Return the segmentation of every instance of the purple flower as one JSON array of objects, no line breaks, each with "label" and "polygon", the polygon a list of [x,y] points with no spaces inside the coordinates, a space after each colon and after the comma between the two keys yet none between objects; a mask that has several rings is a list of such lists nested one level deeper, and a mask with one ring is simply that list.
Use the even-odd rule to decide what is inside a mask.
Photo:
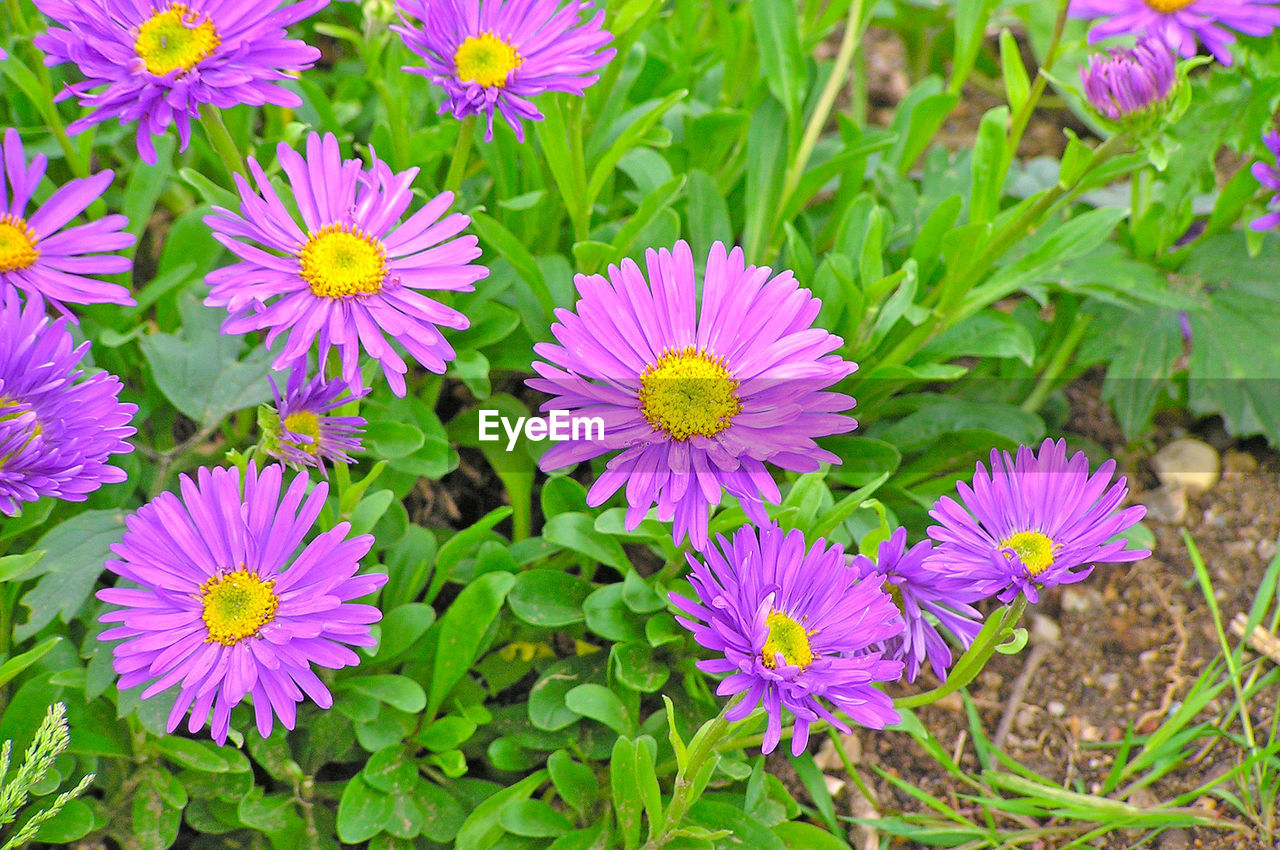
[{"label": "purple flower", "polygon": [[366,423],[362,417],[332,415],[328,413],[352,400],[350,396],[344,396],[348,388],[341,382],[326,382],[321,374],[307,381],[303,368],[290,372],[285,394],[281,395],[273,379],[269,378],[275,402],[275,411],[266,411],[262,446],[267,454],[295,467],[318,467],[327,478],[325,461],[347,464],[352,462],[349,452],[361,450],[360,438]]},{"label": "purple flower", "polygon": [[[404,26],[393,26],[409,49],[426,61],[426,68],[406,67],[406,71],[423,74],[446,91],[448,98],[438,111],[459,119],[482,113],[487,117],[486,141],[492,140],[495,112],[500,112],[513,129],[518,140],[524,141],[522,120],[543,120],[543,116],[529,99],[546,91],[563,91],[579,95],[598,80],[598,71],[615,56],[611,34],[601,28],[605,14],[602,9],[588,20],[582,20],[594,3],[572,0],[398,0]],[[406,15],[422,22],[412,25]]]},{"label": "purple flower", "polygon": [[455,353],[437,326],[462,329],[470,324],[463,313],[421,295],[417,290],[473,291],[473,282],[488,276],[487,268],[469,263],[481,255],[475,235],[455,238],[471,221],[465,214],[444,215],[454,198],[451,192],[438,195],[401,224],[400,218],[414,200],[411,185],[418,168],[397,174],[376,158],[367,172],[359,159],[343,160],[334,135],[308,137],[306,159],[281,142],[277,152],[303,223],[300,227],[253,157],[247,161],[258,190],[237,174],[241,214],[218,207],[206,219],[217,239],[242,261],[210,273],[206,279],[212,288],[205,305],[226,307],[231,316],[223,325],[223,333],[243,333],[266,328],[268,349],[281,334],[289,335],[273,366],[279,370],[301,365],[318,339],[320,363],[334,347],[341,353],[342,378],[356,393],[362,389],[359,360],[361,349],[379,362],[395,394],[405,395],[407,364],[386,337],[390,337],[427,369],[442,374]]},{"label": "purple flower", "polygon": [[79,502],[102,485],[126,481],[126,472],[107,463],[110,455],[132,452],[133,448],[127,441],[137,430],[131,425],[137,406],[119,402],[120,379],[101,371],[86,378],[78,366],[90,347],[88,341],[74,348],[66,316],[50,321],[39,298],[28,301],[24,309],[16,293],[8,290],[0,301],[0,514],[17,515],[20,503],[33,501],[45,496]]},{"label": "purple flower", "polygon": [[720,502],[722,488],[737,498],[754,523],[767,524],[761,497],[777,503],[780,494],[764,463],[799,472],[816,471],[822,462],[839,463],[839,457],[818,447],[813,438],[851,431],[857,422],[838,413],[854,406],[850,396],[823,391],[858,368],[835,353],[843,340],[811,325],[821,305],[787,270],[771,278],[771,269],[745,265],[742,250],[714,243],[707,262],[700,309],[690,246],[681,240],[672,251],[646,251],[648,281],[632,260],[608,268],[608,277],[578,275],[575,281],[581,297],[573,312],[558,309],[552,331],[559,344],[539,343],[533,350],[548,362],[532,363],[540,378],[529,379],[528,386],[555,395],[541,410],[566,410],[603,420],[604,439],[571,440],[555,444],[541,457],[541,467],[549,471],[620,449],[588,493],[588,505],[598,506],[626,484],[627,528],[635,529],[656,500],[659,520],[674,521],[673,537],[678,543],[688,534],[696,549],[706,545],[709,507]]},{"label": "purple flower", "polygon": [[864,579],[846,565],[842,547],[818,538],[806,552],[803,533],[766,526],[757,530],[749,524],[736,531],[731,544],[722,534],[704,553],[705,562],[687,554],[692,570],[690,581],[698,595],[697,601],[672,593],[669,599],[689,617],[677,617],[699,644],[723,656],[696,663],[704,672],[729,674],[719,683],[718,695],[746,694],[725,716],[730,722],[743,719],[762,703],[769,718],[761,749],[769,754],[780,740],[783,709],[796,716],[792,754],[804,752],[810,724],[821,719],[848,733],[849,727],[819,701],[825,699],[859,725],[879,729],[900,719],[889,698],[873,684],[901,678],[902,662],[882,659],[880,651],[868,648],[902,633],[903,621],[877,576]]},{"label": "purple flower", "polygon": [[1163,42],[1155,38],[1145,37],[1140,39],[1134,49],[1115,49],[1106,54],[1090,56],[1088,67],[1080,67],[1080,75],[1089,103],[1110,120],[1118,120],[1143,112],[1164,101],[1177,82],[1176,65],[1173,54]]},{"label": "purple flower", "polygon": [[58,24],[35,38],[35,45],[46,53],[48,66],[73,61],[86,79],[68,87],[58,99],[74,96],[93,112],[67,127],[72,134],[115,117],[122,123],[137,122],[137,149],[145,162],[157,162],[153,139],[175,124],[184,151],[189,141],[191,118],[199,118],[202,105],[227,108],[243,104],[258,106],[268,103],[287,107],[301,106],[300,97],[279,85],[293,73],[311,67],[321,54],[300,40],[286,38],[286,29],[326,6],[329,0],[310,0],[284,4],[279,0],[189,0],[34,0],[38,8]]},{"label": "purple flower", "polygon": [[1125,549],[1125,539],[1114,539],[1145,516],[1145,507],[1133,506],[1116,512],[1128,492],[1123,476],[1108,489],[1116,464],[1108,459],[1092,476],[1083,451],[1067,460],[1065,440],[1045,439],[1037,456],[1029,447],[1019,447],[1015,461],[1007,452],[991,451],[991,473],[978,462],[972,485],[957,484],[963,507],[948,496],[939,498],[930,514],[939,524],[928,529],[928,536],[940,543],[929,559],[929,567],[949,576],[965,580],[1007,603],[1022,591],[1032,603],[1039,601],[1037,588],[1079,582],[1089,575],[1095,562],[1112,563],[1136,561],[1148,556],[1150,551]]},{"label": "purple flower", "polygon": [[1094,25],[1089,32],[1090,44],[1112,36],[1150,36],[1161,40],[1183,57],[1195,56],[1197,37],[1224,66],[1233,63],[1228,47],[1236,40],[1232,30],[1251,36],[1267,36],[1280,24],[1280,0],[1071,0],[1069,14],[1077,18],[1110,18]]},{"label": "purple flower", "polygon": [[344,522],[319,534],[294,557],[323,507],[329,488],[321,482],[307,495],[308,476],[299,473],[281,497],[283,468],[274,464],[259,472],[250,462],[242,487],[239,469],[199,469],[196,481],[180,475],[181,499],[166,491],[128,517],[122,542],[111,547],[117,558],[106,562],[107,569],[140,586],[100,589],[97,598],[122,608],[103,614],[101,622],[118,625],[99,636],[104,641],[123,640],[114,647],[114,666],[121,691],[151,682],[141,696],[146,700],[175,685],[180,686],[166,725],[171,733],[190,708],[189,732],[200,730],[212,712],[211,735],[220,744],[226,741],[232,709],[251,694],[259,733],[270,735],[274,714],[288,730],[295,726],[296,706],[307,695],[324,709],[332,705],[331,694],[311,666],[335,669],[360,663],[350,646],[374,646],[369,626],[382,618],[373,605],[350,603],[379,589],[388,579],[384,574],[355,574],[374,539],[369,534],[344,540],[351,526]]},{"label": "purple flower", "polygon": [[925,561],[934,548],[928,540],[922,541],[907,550],[907,529],[898,527],[888,539],[880,543],[876,561],[859,554],[852,559],[851,566],[863,579],[879,575],[885,576],[886,588],[905,617],[906,629],[899,635],[877,644],[873,648],[882,650],[885,658],[905,661],[907,681],[914,682],[923,664],[927,660],[940,680],[945,680],[953,657],[942,631],[949,633],[965,648],[971,645],[983,625],[981,613],[970,604],[988,595],[976,590],[971,581],[957,577],[947,577],[931,568]]},{"label": "purple flower", "polygon": [[129,258],[103,253],[130,247],[135,237],[121,230],[129,223],[123,215],[109,215],[89,223],[64,229],[67,224],[101,196],[114,176],[110,169],[83,179],[73,179],[60,187],[28,217],[25,211],[45,173],[47,157],[37,154],[28,165],[18,131],[11,128],[5,130],[3,148],[3,170],[0,174],[0,295],[17,289],[48,300],[64,314],[71,315],[63,303],[82,304],[107,303],[134,304],[125,287],[85,277],[83,273],[108,274],[127,272],[133,267]]},{"label": "purple flower", "polygon": [[1280,227],[1280,132],[1272,132],[1264,135],[1264,142],[1276,161],[1275,165],[1263,162],[1255,162],[1250,171],[1263,187],[1273,193],[1268,205],[1272,211],[1250,222],[1250,228],[1259,231]]}]

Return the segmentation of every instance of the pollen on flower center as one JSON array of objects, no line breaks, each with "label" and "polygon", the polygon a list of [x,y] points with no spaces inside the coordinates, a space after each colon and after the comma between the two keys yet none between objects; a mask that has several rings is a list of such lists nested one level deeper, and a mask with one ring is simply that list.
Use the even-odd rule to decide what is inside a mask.
[{"label": "pollen on flower center", "polygon": [[806,631],[800,623],[783,613],[775,610],[766,617],[768,635],[761,653],[761,659],[765,666],[771,669],[777,669],[776,655],[781,654],[787,665],[803,668],[808,667],[816,657],[811,648],[808,637],[816,632]]},{"label": "pollen on flower center", "polygon": [[0,219],[0,273],[20,270],[30,267],[38,260],[40,253],[36,245],[37,240],[34,232],[24,220],[13,215],[2,215]]},{"label": "pollen on flower center", "polygon": [[1037,576],[1053,565],[1053,552],[1055,545],[1049,537],[1039,531],[1027,531],[1014,534],[1000,543],[1000,547],[1013,549],[1031,576]]},{"label": "pollen on flower center", "polygon": [[220,45],[220,38],[211,20],[178,3],[173,3],[163,11],[157,11],[139,27],[134,46],[136,55],[142,59],[148,71],[156,76],[164,76],[176,70],[187,71],[211,54]]},{"label": "pollen on flower center", "polygon": [[459,79],[464,82],[474,82],[483,86],[505,86],[510,72],[522,65],[523,59],[514,46],[503,41],[489,32],[476,37],[468,37],[457,49],[454,59]]},{"label": "pollen on flower center", "polygon": [[263,581],[256,575],[242,567],[236,571],[213,577],[200,586],[203,599],[202,618],[208,630],[207,643],[215,642],[230,646],[255,634],[273,619],[280,600],[273,591],[275,580]]},{"label": "pollen on flower center", "polygon": [[387,273],[385,248],[379,240],[355,227],[342,224],[332,224],[311,235],[299,251],[300,273],[315,295],[321,297],[338,298],[360,294],[375,294],[380,292]]},{"label": "pollen on flower center", "polygon": [[1154,10],[1163,13],[1173,13],[1193,4],[1197,0],[1145,0],[1146,4]]},{"label": "pollen on flower center", "polygon": [[639,396],[642,414],[652,427],[664,431],[677,441],[687,440],[694,434],[709,438],[730,427],[732,417],[743,409],[737,393],[738,382],[731,377],[721,358],[714,357],[708,352],[689,346],[680,351],[667,351],[641,374]]},{"label": "pollen on flower center", "polygon": [[310,438],[310,443],[296,443],[298,447],[313,455],[318,454],[320,445],[320,422],[317,414],[307,410],[301,410],[284,417],[282,424],[287,431]]}]

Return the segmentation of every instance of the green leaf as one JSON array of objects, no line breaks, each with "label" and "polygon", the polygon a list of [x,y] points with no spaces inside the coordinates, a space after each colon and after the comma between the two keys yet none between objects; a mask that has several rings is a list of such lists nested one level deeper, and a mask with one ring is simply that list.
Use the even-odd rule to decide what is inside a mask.
[{"label": "green leaf", "polygon": [[414,800],[424,817],[423,835],[432,841],[443,844],[453,841],[466,819],[466,811],[458,800],[437,785],[420,782],[413,793]]},{"label": "green leaf", "polygon": [[244,337],[219,333],[215,314],[190,297],[181,301],[184,323],[179,335],[154,333],[141,339],[140,344],[158,388],[177,409],[205,427],[212,427],[229,413],[268,401],[271,397],[267,380],[270,355],[264,348],[254,348],[242,361],[239,357],[245,346]]},{"label": "green leaf", "polygon": [[43,641],[32,649],[15,656],[0,664],[0,688],[11,681],[23,671],[38,661],[46,655],[63,639],[59,636],[55,635]]},{"label": "green leaf", "polygon": [[408,603],[392,609],[388,612],[380,624],[381,638],[374,659],[380,663],[391,661],[407,650],[428,630],[435,620],[435,610],[430,606],[419,603]]},{"label": "green leaf", "polygon": [[8,582],[20,579],[45,556],[45,552],[38,550],[0,557],[0,582]]},{"label": "green leaf", "polygon": [[601,685],[589,683],[576,686],[565,694],[565,703],[568,708],[581,715],[602,723],[621,735],[634,734],[635,722],[618,696],[610,689]]},{"label": "green leaf", "polygon": [[686,96],[688,90],[678,89],[670,93],[660,100],[654,100],[641,105],[643,110],[623,131],[601,157],[592,170],[586,193],[586,206],[589,210],[594,204],[610,175],[623,155],[636,146],[669,109]]},{"label": "green leaf", "polygon": [[556,750],[547,760],[547,768],[557,792],[563,801],[581,815],[585,817],[599,795],[600,790],[597,778],[593,770],[586,765],[576,761],[564,750]]},{"label": "green leaf", "polygon": [[541,800],[524,799],[512,801],[503,808],[499,816],[499,824],[508,832],[516,835],[534,837],[557,837],[568,833],[572,828],[572,824],[560,813]]},{"label": "green leaf", "polygon": [[971,224],[987,223],[995,216],[1004,187],[1002,176],[1005,172],[1004,165],[1006,154],[1006,126],[1009,121],[1009,110],[1004,105],[987,111],[981,120],[972,153],[972,175],[969,218]]},{"label": "green leaf", "polygon": [[67,802],[64,807],[40,826],[34,838],[36,841],[59,845],[66,845],[77,841],[95,829],[96,821],[93,810],[84,800],[74,799]]},{"label": "green leaf", "polygon": [[383,459],[392,460],[410,455],[424,444],[425,436],[420,429],[409,423],[381,420],[368,421],[362,440],[368,451]]},{"label": "green leaf", "polygon": [[509,592],[515,584],[515,576],[505,572],[491,572],[483,575],[464,588],[445,613],[437,625],[439,636],[435,651],[433,674],[426,706],[426,717],[434,717],[448,692],[460,681],[475,660],[481,643],[490,625],[497,616]]},{"label": "green leaf", "polygon": [[784,105],[791,121],[798,121],[807,80],[807,65],[798,30],[798,17],[794,0],[752,0],[752,9],[756,38],[760,55],[760,64],[770,91],[777,100]]},{"label": "green leaf", "polygon": [[1001,64],[1009,109],[1013,113],[1017,114],[1028,100],[1030,89],[1030,81],[1022,59],[1018,42],[1008,28],[1003,28],[999,36]]},{"label": "green leaf", "polygon": [[566,658],[549,666],[531,690],[528,699],[528,711],[531,724],[536,728],[546,731],[557,731],[571,725],[583,716],[565,704],[565,697],[568,692],[580,684],[590,681],[603,681],[602,660],[593,655]]},{"label": "green leaf", "polygon": [[410,792],[419,780],[417,766],[408,756],[404,744],[396,744],[380,750],[372,754],[359,775],[371,787],[377,790],[400,795]]},{"label": "green leaf", "polygon": [[210,742],[188,739],[170,735],[156,740],[155,746],[166,759],[179,766],[207,773],[227,773],[230,768],[226,760],[220,755],[218,747]]},{"label": "green leaf", "polygon": [[14,628],[14,640],[25,641],[58,617],[65,623],[71,622],[89,597],[102,571],[105,560],[111,557],[109,546],[119,541],[124,529],[124,513],[114,511],[86,511],[76,515],[44,534],[33,548],[44,551],[45,555],[33,572],[41,577],[36,586],[22,595],[21,604],[30,610],[28,619]]},{"label": "green leaf", "polygon": [[386,674],[381,675],[361,676],[341,680],[337,685],[338,690],[350,690],[414,715],[422,711],[427,702],[426,694],[417,682],[405,676]]},{"label": "green leaf", "polygon": [[562,513],[551,518],[546,524],[543,530],[542,538],[584,555],[598,562],[622,571],[626,569],[629,562],[620,544],[612,538],[597,531],[592,518],[582,513]]},{"label": "green leaf", "polygon": [[612,668],[619,682],[631,689],[643,693],[652,693],[658,691],[667,681],[670,675],[669,665],[655,660],[653,650],[646,641],[635,641],[616,644],[610,649]]},{"label": "green leaf", "polygon": [[352,844],[366,841],[382,831],[394,808],[394,797],[367,784],[362,777],[356,776],[346,782],[338,807],[336,822],[337,835],[345,843]]},{"label": "green leaf", "polygon": [[582,603],[592,591],[592,584],[579,577],[553,570],[532,570],[518,575],[506,601],[518,618],[531,625],[547,628],[560,628],[584,621]]},{"label": "green leaf", "polygon": [[610,782],[615,815],[625,848],[632,850],[639,845],[640,836],[642,803],[636,771],[636,751],[631,740],[624,736],[615,741],[610,762]]},{"label": "green leaf", "polygon": [[493,848],[504,832],[500,819],[502,810],[513,801],[529,798],[547,779],[547,770],[539,770],[509,787],[495,793],[476,806],[461,827],[457,835],[455,850],[489,850]]}]

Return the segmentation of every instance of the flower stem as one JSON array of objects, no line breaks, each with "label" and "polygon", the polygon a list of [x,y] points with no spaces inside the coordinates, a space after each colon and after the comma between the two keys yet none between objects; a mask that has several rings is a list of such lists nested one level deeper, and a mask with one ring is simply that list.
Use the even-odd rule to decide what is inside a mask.
[{"label": "flower stem", "polygon": [[1000,172],[995,178],[1003,185],[1031,116],[1047,86],[1048,80],[1047,74],[1057,62],[1061,52],[1061,43],[1069,11],[1069,0],[1060,0],[1059,8],[1048,49],[1027,98],[1012,120]]},{"label": "flower stem", "polygon": [[220,110],[212,106],[207,106],[201,110],[199,121],[207,140],[224,165],[234,187],[234,174],[247,174],[244,158],[236,146],[222,119]]},{"label": "flower stem", "polygon": [[832,68],[817,104],[807,124],[799,147],[785,174],[780,209],[786,209],[801,180],[840,91],[844,87],[853,59],[861,42],[864,0],[852,0],[842,39]]},{"label": "flower stem", "polygon": [[700,728],[693,738],[684,763],[676,777],[670,805],[664,818],[664,827],[657,835],[651,835],[641,850],[657,850],[674,838],[689,808],[697,801],[718,759],[718,745],[731,729],[739,725],[726,719],[727,714],[737,703],[737,699],[726,702],[719,714]]},{"label": "flower stem", "polygon": [[447,173],[443,190],[456,193],[465,173],[472,145],[476,120],[476,115],[469,115],[462,121],[458,138],[453,157]]}]

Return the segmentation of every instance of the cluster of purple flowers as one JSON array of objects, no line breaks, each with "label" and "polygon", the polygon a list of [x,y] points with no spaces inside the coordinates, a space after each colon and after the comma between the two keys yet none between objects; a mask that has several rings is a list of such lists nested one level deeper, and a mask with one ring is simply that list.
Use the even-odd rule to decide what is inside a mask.
[{"label": "cluster of purple flowers", "polygon": [[[913,682],[926,662],[942,678],[952,662],[947,635],[962,648],[971,645],[982,624],[974,603],[995,595],[1003,600],[1083,578],[1094,563],[1136,560],[1150,553],[1127,549],[1117,536],[1143,516],[1141,506],[1116,512],[1127,491],[1123,479],[1108,489],[1115,463],[1109,462],[1092,475],[1083,453],[1066,460],[1065,442],[1045,441],[1037,455],[1024,447],[1015,460],[993,451],[989,475],[979,464],[972,487],[960,485],[961,506],[950,499],[939,499],[928,539],[909,548],[901,527],[880,545],[876,558],[846,557],[840,548],[771,524],[763,503],[779,501],[779,490],[765,464],[804,473],[841,459],[819,448],[815,438],[853,430],[852,397],[828,390],[857,368],[834,353],[843,341],[812,325],[821,303],[788,273],[746,265],[741,251],[713,245],[699,290],[691,249],[682,241],[672,250],[646,252],[647,274],[629,260],[600,274],[575,278],[580,299],[573,310],[556,311],[555,343],[539,344],[530,386],[553,395],[541,408],[603,418],[606,439],[563,442],[546,452],[540,464],[549,471],[616,451],[588,494],[588,504],[597,506],[625,487],[627,527],[635,528],[655,505],[658,519],[672,522],[675,543],[688,539],[698,554],[688,554],[696,600],[672,594],[681,621],[716,658],[698,663],[701,670],[726,674],[717,692],[742,696],[725,717],[739,720],[761,705],[768,716],[764,752],[779,743],[783,710],[795,716],[792,752],[803,750],[813,721],[847,728],[824,701],[858,724],[880,729],[899,717],[877,684],[905,677]],[[707,540],[708,511],[728,492],[751,520],[732,536]]]},{"label": "cluster of purple flowers", "polygon": [[[770,467],[804,473],[841,461],[816,440],[854,430],[853,398],[832,389],[858,367],[837,354],[844,341],[814,324],[822,304],[790,274],[747,264],[742,250],[714,244],[699,285],[691,248],[680,242],[594,275],[578,275],[576,308],[556,310],[555,342],[539,343],[530,386],[553,396],[542,407],[602,418],[606,437],[557,444],[540,461],[547,471],[612,453],[587,498],[596,507],[623,490],[631,529],[652,510],[696,551],[687,555],[695,598],[670,597],[697,642],[717,654],[698,667],[724,676],[717,692],[741,697],[726,716],[737,720],[764,706],[766,753],[780,743],[784,711],[795,717],[791,751],[803,751],[813,722],[881,728],[899,719],[880,683],[918,677],[926,665],[944,679],[955,647],[968,647],[980,629],[979,600],[1006,600],[1084,578],[1095,564],[1145,558],[1118,537],[1142,517],[1142,507],[1120,509],[1127,491],[1110,461],[1092,475],[1083,453],[1068,459],[1063,441],[1001,454],[933,508],[929,538],[909,547],[905,529],[896,529],[870,558],[774,525],[764,505],[781,500]],[[465,314],[423,292],[466,292],[488,275],[467,215],[449,212],[455,196],[445,191],[411,212],[416,167],[397,174],[370,150],[370,163],[344,156],[336,136],[311,133],[302,154],[282,143],[276,157],[290,195],[283,198],[255,157],[236,178],[238,210],[216,207],[205,222],[237,261],[208,275],[207,305],[227,310],[223,333],[262,332],[288,382],[263,415],[262,453],[297,468],[351,462],[366,422],[345,407],[366,392],[360,356],[372,358],[397,396],[408,393],[406,353],[423,368],[441,374],[456,354],[441,329],[468,328]],[[176,688],[167,728],[210,726],[215,741],[227,740],[233,708],[250,698],[261,735],[277,720],[290,729],[305,696],[325,708],[333,699],[311,665],[333,669],[359,663],[351,647],[371,646],[378,608],[354,601],[375,593],[388,577],[357,572],[373,541],[341,522],[307,542],[329,492],[301,473],[286,486],[282,464],[198,471],[135,512],[107,567],[124,581],[101,591],[121,689],[145,685],[144,699]],[[28,217],[25,210],[45,170],[40,156],[28,168],[15,130],[5,134],[0,233],[0,511],[47,494],[72,500],[125,475],[105,462],[126,450],[134,406],[119,403],[120,381],[73,372],[86,348],[72,349],[65,316],[50,324],[44,304],[132,303],[126,289],[84,276],[129,271],[130,260],[110,253],[133,244],[121,215],[66,227],[108,188],[111,172],[69,182]],[[183,148],[201,112],[242,104],[301,105],[287,82],[321,55],[285,30],[324,7],[329,0],[253,4],[246,0],[36,0],[57,25],[35,40],[51,64],[74,63],[85,78],[63,92],[91,110],[71,132],[111,119],[135,124],[142,159],[155,162],[154,138],[175,126]],[[584,0],[400,0],[397,31],[447,97],[440,111],[461,119],[484,114],[490,140],[498,114],[522,140],[525,122],[543,118],[530,99],[549,90],[582,94],[615,54],[600,11]],[[1225,62],[1230,39],[1213,20],[1252,35],[1280,24],[1279,0],[1134,0],[1142,5],[1095,29],[1095,38],[1146,22],[1158,36],[1091,62],[1083,77],[1090,100],[1112,120],[1154,108],[1177,83],[1173,52],[1194,51],[1194,32]],[[750,520],[730,537],[709,538],[710,513],[728,492]],[[1258,179],[1280,190],[1280,171],[1262,169]],[[1072,14],[1099,13],[1091,0],[1074,0]]]}]

